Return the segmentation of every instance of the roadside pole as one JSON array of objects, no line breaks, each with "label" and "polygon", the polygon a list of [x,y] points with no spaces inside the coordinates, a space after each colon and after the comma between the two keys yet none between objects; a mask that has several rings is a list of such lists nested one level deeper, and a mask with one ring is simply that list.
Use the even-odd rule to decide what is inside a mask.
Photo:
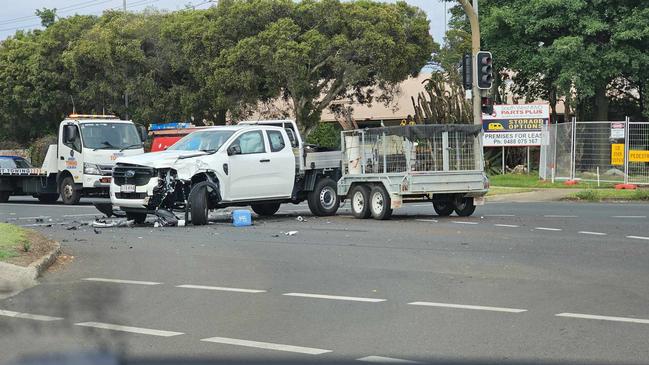
[{"label": "roadside pole", "polygon": [[478,71],[475,63],[477,55],[480,50],[480,31],[477,10],[478,9],[477,0],[473,0],[473,7],[468,0],[458,0],[461,4],[470,22],[472,35],[472,62],[474,65],[472,73],[474,81],[472,87],[473,109],[473,121],[475,125],[482,125],[481,116],[481,93],[477,82]]}]

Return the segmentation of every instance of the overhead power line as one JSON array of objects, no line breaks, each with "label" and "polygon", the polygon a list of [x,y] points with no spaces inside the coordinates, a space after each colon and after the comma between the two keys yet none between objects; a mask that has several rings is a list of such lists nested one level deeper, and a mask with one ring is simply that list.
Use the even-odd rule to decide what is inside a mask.
[{"label": "overhead power line", "polygon": [[[57,8],[57,12],[61,11],[62,12],[73,11],[79,9],[90,7],[114,1],[115,0],[90,0],[92,1],[87,1],[66,6],[67,7]],[[19,17],[11,19],[4,20],[0,20],[0,26],[9,24],[14,23],[18,23],[28,19],[38,18],[38,16],[33,14],[32,15]]]}]

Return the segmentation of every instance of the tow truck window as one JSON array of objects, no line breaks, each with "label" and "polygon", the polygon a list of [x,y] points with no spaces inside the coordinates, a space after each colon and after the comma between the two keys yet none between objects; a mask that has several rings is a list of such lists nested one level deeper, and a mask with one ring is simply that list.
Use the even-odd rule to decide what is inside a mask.
[{"label": "tow truck window", "polygon": [[204,131],[194,132],[189,134],[178,141],[166,150],[168,150],[200,151],[199,150],[207,151],[212,150],[218,150],[230,137],[235,132],[231,131],[214,130],[210,131]]},{"label": "tow truck window", "polygon": [[284,149],[285,145],[285,142],[281,132],[277,131],[267,131],[271,152],[278,152]]},{"label": "tow truck window", "polygon": [[254,131],[250,132],[247,132],[238,137],[232,144],[240,146],[241,150],[241,154],[246,154],[265,153],[265,147],[263,137],[261,131]]},{"label": "tow truck window", "polygon": [[130,149],[141,148],[142,144],[135,126],[129,123],[83,123],[81,126],[81,134],[83,139],[83,143],[86,148],[97,149]]},{"label": "tow truck window", "polygon": [[[71,141],[65,142],[64,141],[64,145],[76,151],[81,152],[81,141],[78,137]],[[78,132],[78,127],[75,126],[76,129],[77,127],[77,136],[79,135]]]}]

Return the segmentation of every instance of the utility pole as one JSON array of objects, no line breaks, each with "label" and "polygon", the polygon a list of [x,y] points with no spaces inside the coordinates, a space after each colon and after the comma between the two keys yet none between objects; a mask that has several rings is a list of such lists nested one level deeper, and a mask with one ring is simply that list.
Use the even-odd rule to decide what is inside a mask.
[{"label": "utility pole", "polygon": [[126,12],[127,10],[127,0],[123,0],[123,11]]},{"label": "utility pole", "polygon": [[478,16],[478,0],[473,0],[473,5],[470,4],[468,0],[459,0],[470,22],[472,37],[472,49],[473,75],[472,95],[473,101],[473,120],[475,125],[482,125],[481,114],[481,93],[477,83],[478,77],[478,68],[476,62],[477,55],[480,50],[480,30]]}]

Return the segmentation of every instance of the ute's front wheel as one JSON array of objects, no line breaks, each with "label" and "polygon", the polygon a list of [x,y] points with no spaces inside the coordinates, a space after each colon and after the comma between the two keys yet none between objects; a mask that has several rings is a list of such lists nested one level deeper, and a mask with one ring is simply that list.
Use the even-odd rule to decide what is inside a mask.
[{"label": "ute's front wheel", "polygon": [[326,177],[318,180],[315,185],[314,190],[310,192],[307,197],[308,205],[312,213],[317,216],[330,216],[335,214],[339,207],[340,201],[337,194],[337,186],[335,181],[330,178]]},{"label": "ute's front wheel", "polygon": [[192,189],[189,195],[190,210],[191,216],[191,221],[193,225],[206,225],[208,222],[208,217],[209,211],[207,197],[208,199],[208,195],[207,184],[203,184],[202,182],[195,185]]}]

